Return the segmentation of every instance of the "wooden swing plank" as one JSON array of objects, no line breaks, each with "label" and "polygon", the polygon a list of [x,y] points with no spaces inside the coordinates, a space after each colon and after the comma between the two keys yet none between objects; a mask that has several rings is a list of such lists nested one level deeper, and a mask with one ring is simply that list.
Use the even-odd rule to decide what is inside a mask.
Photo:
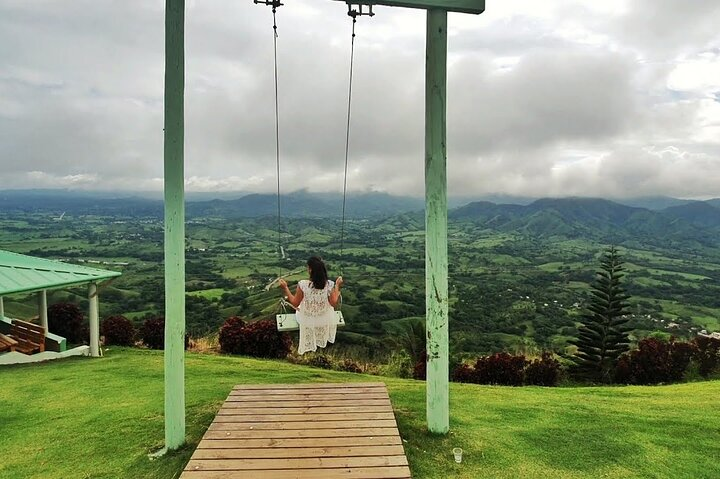
[{"label": "wooden swing plank", "polygon": [[[295,388],[288,385],[237,386],[233,390],[204,436],[180,477],[186,479],[238,478],[250,477],[263,479],[306,478],[406,479],[411,477],[407,461],[387,391],[383,383],[361,383],[353,385],[306,384]],[[280,398],[271,401],[266,398]]]},{"label": "wooden swing plank", "polygon": [[203,459],[191,459],[188,464],[188,469],[193,470],[218,471],[226,470],[239,471],[251,471],[281,469],[314,469],[325,468],[330,469],[360,467],[398,466],[408,465],[405,455],[392,455],[394,456],[336,457],[325,458],[317,457],[274,459],[219,459],[215,460]]},{"label": "wooden swing plank", "polygon": [[216,431],[242,431],[246,430],[250,431],[271,430],[331,430],[361,428],[391,428],[395,425],[394,420],[373,420],[321,421],[317,422],[309,420],[305,422],[298,421],[284,422],[250,422],[216,421],[209,426],[209,430]]},{"label": "wooden swing plank", "polygon": [[[373,413],[378,413],[387,412],[387,406],[338,406],[334,407],[300,407],[278,408],[274,411],[276,415],[313,414],[362,413],[362,412]],[[267,413],[267,408],[253,408],[237,407],[237,403],[227,403],[217,415],[258,415]]]},{"label": "wooden swing plank", "polygon": [[286,438],[322,438],[337,437],[393,436],[397,434],[397,428],[384,428],[372,427],[370,428],[334,429],[314,430],[260,430],[238,431],[220,431],[209,429],[205,436],[206,439],[263,439]]},{"label": "wooden swing plank", "polygon": [[[297,321],[295,314],[277,314],[276,317],[276,321],[277,327],[279,331],[295,331],[299,330],[299,324]],[[336,315],[335,321],[337,326],[341,327],[345,326],[345,322],[344,317],[341,311],[335,311]]]},{"label": "wooden swing plank", "polygon": [[402,445],[392,445],[390,446],[344,446],[316,447],[276,448],[259,449],[247,448],[219,449],[203,449],[196,452],[194,458],[199,460],[206,459],[281,459],[304,458],[345,457],[384,456],[392,456],[405,455]]},{"label": "wooden swing plank", "polygon": [[327,447],[346,446],[369,446],[402,445],[402,440],[397,436],[380,436],[376,437],[350,437],[328,438],[299,438],[277,439],[203,439],[196,449],[252,449],[285,448]]},{"label": "wooden swing plank", "polygon": [[311,400],[314,398],[322,397],[328,400],[334,401],[339,400],[353,401],[363,399],[387,399],[387,396],[382,394],[368,393],[364,395],[360,394],[327,394],[323,396],[310,394],[305,394],[294,396],[290,396],[270,394],[259,396],[232,396],[228,397],[227,401],[242,402],[267,401],[285,401],[290,402]]},{"label": "wooden swing plank", "polygon": [[453,12],[475,14],[482,14],[485,10],[485,0],[349,0],[337,0],[356,5],[374,5],[426,9],[441,9],[449,12]]},{"label": "wooden swing plank", "polygon": [[249,415],[237,414],[234,409],[230,411],[221,411],[216,418],[216,422],[305,422],[309,420],[319,422],[345,420],[352,420],[352,421],[369,419],[376,420],[394,420],[394,416],[392,412],[368,413],[370,412],[338,413],[313,413],[293,414],[277,415],[269,416],[266,414]]},{"label": "wooden swing plank", "polygon": [[266,408],[273,408],[278,409],[285,408],[308,407],[332,407],[355,406],[390,406],[389,399],[356,400],[352,399],[336,400],[303,400],[290,402],[281,400],[269,401],[234,401],[228,398],[222,408]]},{"label": "wooden swing plank", "polygon": [[322,388],[325,389],[329,388],[336,389],[349,390],[356,388],[376,387],[383,388],[385,387],[384,383],[374,382],[358,382],[356,383],[321,383],[299,384],[295,385],[289,384],[272,384],[258,385],[254,384],[242,385],[237,385],[233,387],[233,390],[282,390],[286,389],[295,390],[301,390]]},{"label": "wooden swing plank", "polygon": [[[347,479],[406,479],[411,477],[407,466],[392,467],[353,468],[323,469],[283,470],[262,471],[261,475],[258,471],[254,471],[252,478],[259,477],[263,479],[336,479],[340,478]],[[249,477],[243,472],[239,473],[235,471],[186,471],[180,478],[195,479],[237,479]]]},{"label": "wooden swing plank", "polygon": [[273,389],[239,390],[234,390],[229,394],[234,397],[243,396],[273,395],[292,396],[315,394],[354,395],[360,395],[368,393],[377,394],[387,396],[386,391],[382,388],[373,387],[361,388],[354,388],[346,390],[334,388],[326,388],[319,387],[312,389],[304,389],[301,391],[297,391],[282,389],[275,390]]}]

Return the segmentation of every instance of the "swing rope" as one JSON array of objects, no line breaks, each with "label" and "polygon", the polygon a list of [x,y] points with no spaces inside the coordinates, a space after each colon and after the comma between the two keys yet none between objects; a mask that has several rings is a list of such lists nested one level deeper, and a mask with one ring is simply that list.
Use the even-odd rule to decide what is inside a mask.
[{"label": "swing rope", "polygon": [[[348,14],[352,19],[351,48],[349,74],[345,151],[342,204],[342,211],[340,241],[339,270],[342,276],[344,255],[347,212],[347,192],[349,165],[351,122],[352,118],[352,102],[354,67],[354,58],[357,16],[365,15],[374,16],[371,5],[368,12],[363,12],[362,5],[356,10],[352,9],[352,4],[348,1]],[[277,180],[277,243],[278,253],[281,259],[285,259],[285,253],[282,244],[281,178],[280,149],[279,87],[278,60],[278,44],[277,7],[284,5],[278,0],[254,0],[254,2],[272,6],[273,24],[274,87],[275,119],[276,176]],[[282,276],[282,265],[279,270]]]},{"label": "swing rope", "polygon": [[345,154],[343,192],[341,228],[340,249],[340,273],[342,276],[343,270],[344,245],[345,233],[346,214],[347,186],[349,159],[350,131],[351,125],[352,101],[354,62],[354,50],[356,34],[355,29],[357,21],[357,14],[352,11],[348,13],[352,18],[351,53],[350,60],[349,83],[348,93],[347,112],[346,137]]},{"label": "swing rope", "polygon": [[[274,59],[274,78],[275,100],[275,131],[277,190],[277,228],[278,254],[284,259],[284,251],[282,245],[282,230],[281,207],[281,188],[280,165],[280,140],[279,111],[278,60],[277,47],[278,31],[276,17],[277,5],[273,4],[272,12],[273,16],[273,37]],[[282,265],[279,269],[282,275]]]}]

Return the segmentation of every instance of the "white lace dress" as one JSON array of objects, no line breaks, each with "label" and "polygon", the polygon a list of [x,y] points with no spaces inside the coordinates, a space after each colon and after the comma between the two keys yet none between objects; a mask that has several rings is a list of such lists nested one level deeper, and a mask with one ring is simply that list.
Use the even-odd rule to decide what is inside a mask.
[{"label": "white lace dress", "polygon": [[296,315],[299,326],[300,335],[299,340],[298,353],[303,354],[310,351],[316,351],[318,347],[326,347],[328,342],[334,344],[337,330],[336,318],[335,312],[329,301],[329,296],[334,285],[334,281],[328,281],[325,288],[320,290],[314,288],[311,282],[307,280],[301,280],[297,286],[303,291],[303,299],[297,310]]}]

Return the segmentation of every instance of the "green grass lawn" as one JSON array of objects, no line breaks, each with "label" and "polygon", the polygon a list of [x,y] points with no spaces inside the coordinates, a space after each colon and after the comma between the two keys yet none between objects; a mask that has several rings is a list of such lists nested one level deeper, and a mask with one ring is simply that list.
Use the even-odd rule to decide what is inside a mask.
[{"label": "green grass lawn", "polygon": [[[80,358],[42,364],[0,368],[0,478],[176,478],[233,385],[251,383],[384,380],[388,385],[414,478],[720,478],[720,418],[717,414],[720,381],[653,387],[513,388],[452,384],[451,389],[451,433],[446,437],[432,437],[424,431],[424,382],[372,377],[307,368],[281,362],[196,354],[187,354],[187,447],[171,455],[151,462],[146,454],[163,444],[163,361],[160,352],[112,349],[101,359]],[[466,449],[464,464],[453,464],[450,449],[457,446]]]}]

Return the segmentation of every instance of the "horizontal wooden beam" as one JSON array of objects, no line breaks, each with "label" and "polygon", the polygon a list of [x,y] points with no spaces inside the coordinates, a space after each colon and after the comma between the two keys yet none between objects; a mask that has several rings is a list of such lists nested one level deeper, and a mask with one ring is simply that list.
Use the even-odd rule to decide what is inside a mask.
[{"label": "horizontal wooden beam", "polygon": [[400,7],[426,9],[440,9],[451,12],[467,13],[472,14],[480,14],[484,12],[485,8],[485,0],[336,0],[353,5],[376,5]]}]

